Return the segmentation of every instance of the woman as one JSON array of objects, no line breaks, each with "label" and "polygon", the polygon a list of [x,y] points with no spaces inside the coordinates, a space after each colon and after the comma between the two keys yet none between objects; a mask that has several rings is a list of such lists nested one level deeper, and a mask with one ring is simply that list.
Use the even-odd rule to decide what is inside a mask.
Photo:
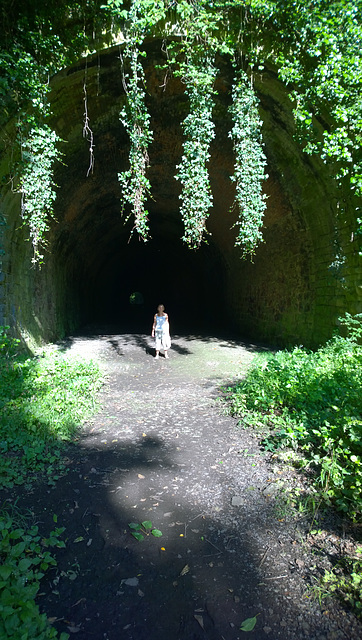
[{"label": "woman", "polygon": [[164,351],[165,358],[168,358],[168,350],[171,346],[171,342],[169,330],[169,325],[168,314],[164,310],[164,305],[160,304],[157,308],[157,312],[154,316],[154,320],[151,333],[152,337],[155,337],[155,344],[156,354],[155,358],[158,359],[159,357],[159,352],[162,347]]}]

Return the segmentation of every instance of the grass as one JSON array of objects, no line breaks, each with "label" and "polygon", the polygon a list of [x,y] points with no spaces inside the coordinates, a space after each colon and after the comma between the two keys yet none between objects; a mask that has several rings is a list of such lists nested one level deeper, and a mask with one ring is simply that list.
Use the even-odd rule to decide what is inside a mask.
[{"label": "grass", "polygon": [[62,471],[61,457],[64,443],[71,440],[80,424],[95,410],[95,395],[100,385],[101,376],[99,368],[96,364],[68,357],[54,349],[48,349],[41,356],[29,358],[20,349],[19,342],[7,336],[5,330],[0,328],[0,488],[32,483],[40,474],[46,474],[51,485]]},{"label": "grass", "polygon": [[[101,384],[101,372],[95,363],[68,357],[54,349],[48,349],[38,356],[29,358],[21,349],[19,341],[8,336],[5,328],[0,327],[0,488],[11,488],[22,485],[29,487],[40,479],[52,485],[66,470],[62,462],[65,444],[73,439],[83,421],[95,411],[95,396]],[[13,505],[6,504],[0,512],[0,637],[5,640],[45,640],[58,638],[58,633],[48,622],[45,614],[41,614],[35,599],[45,573],[56,566],[56,561],[50,551],[51,547],[64,547],[65,543],[60,539],[64,529],[56,526],[47,536]],[[61,633],[59,640],[66,640],[70,635]],[[58,518],[54,515],[55,524]]]}]

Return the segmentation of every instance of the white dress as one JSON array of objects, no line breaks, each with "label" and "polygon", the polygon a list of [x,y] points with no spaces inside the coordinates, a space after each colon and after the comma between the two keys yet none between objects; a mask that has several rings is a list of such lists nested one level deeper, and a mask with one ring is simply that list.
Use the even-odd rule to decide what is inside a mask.
[{"label": "white dress", "polygon": [[167,314],[160,316],[156,313],[155,342],[155,348],[158,352],[160,349],[167,350],[171,347],[171,341],[169,331],[169,325],[168,318]]}]

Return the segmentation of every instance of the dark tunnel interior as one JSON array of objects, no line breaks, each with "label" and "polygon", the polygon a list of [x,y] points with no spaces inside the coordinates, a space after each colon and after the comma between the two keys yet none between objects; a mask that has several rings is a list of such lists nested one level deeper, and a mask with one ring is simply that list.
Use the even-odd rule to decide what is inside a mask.
[{"label": "dark tunnel interior", "polygon": [[[170,224],[161,225],[163,220],[146,244],[135,236],[129,237],[129,233],[122,225],[99,249],[89,243],[85,250],[93,256],[86,269],[76,269],[78,276],[80,325],[116,325],[125,331],[150,333],[153,315],[159,304],[163,303],[170,318],[171,332],[176,333],[205,333],[227,328],[228,322],[224,297],[226,276],[224,260],[211,238],[197,250],[189,250],[181,240],[182,228],[177,228],[176,233],[170,233]],[[131,296],[136,293],[141,295]]]}]

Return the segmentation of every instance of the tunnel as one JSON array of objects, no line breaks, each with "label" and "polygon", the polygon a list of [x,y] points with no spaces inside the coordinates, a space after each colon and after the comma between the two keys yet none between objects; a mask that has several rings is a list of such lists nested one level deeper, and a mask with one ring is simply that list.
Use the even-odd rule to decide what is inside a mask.
[{"label": "tunnel", "polygon": [[[242,260],[235,242],[235,187],[230,178],[234,165],[233,149],[229,134],[232,125],[229,110],[233,74],[229,62],[219,58],[214,111],[215,137],[211,145],[209,169],[213,200],[204,241],[198,250],[189,250],[182,240],[183,226],[180,214],[180,185],[174,177],[182,155],[182,122],[188,112],[188,102],[181,79],[171,76],[165,84],[162,69],[162,43],[155,40],[145,44],[144,66],[147,85],[146,104],[151,115],[152,143],[149,150],[148,176],[152,189],[148,202],[150,237],[145,243],[132,232],[133,221],[123,209],[117,174],[128,168],[129,139],[118,115],[125,100],[118,46],[84,58],[52,78],[50,98],[52,112],[51,125],[62,139],[63,160],[55,168],[57,198],[42,269],[31,265],[31,247],[20,224],[20,196],[7,186],[2,186],[3,254],[0,287],[0,324],[10,325],[29,345],[56,339],[90,325],[116,325],[128,331],[149,332],[157,305],[162,302],[170,316],[171,332],[227,332],[277,345],[302,344],[314,347],[331,336],[343,311],[361,312],[360,259],[357,239],[353,238],[353,216],[340,217],[338,193],[325,165],[320,160],[306,155],[296,140],[294,120],[287,89],[279,82],[275,69],[267,68],[255,78],[255,87],[260,103],[268,177],[263,187],[267,196],[263,241],[252,260]],[[83,135],[85,100],[94,139],[94,171],[89,171],[89,143]],[[2,150],[2,172],[10,161],[11,151]],[[141,304],[131,304],[133,293],[139,292]]]}]

